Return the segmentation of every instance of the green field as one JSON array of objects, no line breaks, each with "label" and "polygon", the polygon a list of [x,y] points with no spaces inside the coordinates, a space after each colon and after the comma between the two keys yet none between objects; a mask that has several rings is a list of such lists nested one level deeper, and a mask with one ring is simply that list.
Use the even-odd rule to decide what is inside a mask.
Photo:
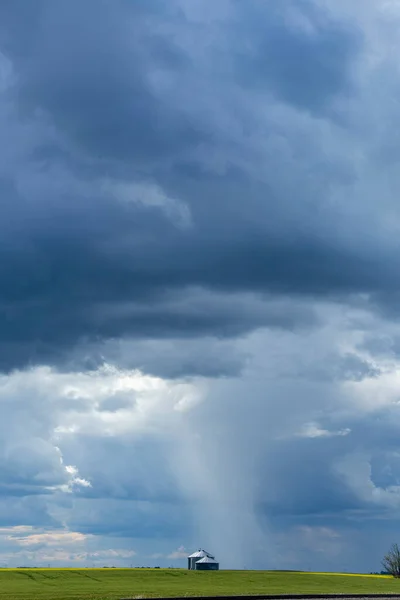
[{"label": "green field", "polygon": [[10,600],[16,599],[65,600],[89,599],[96,600],[104,599],[111,600],[126,598],[174,596],[264,594],[337,593],[400,593],[400,581],[389,577],[379,576],[314,573],[250,571],[189,572],[184,570],[159,569],[0,569],[0,598]]}]

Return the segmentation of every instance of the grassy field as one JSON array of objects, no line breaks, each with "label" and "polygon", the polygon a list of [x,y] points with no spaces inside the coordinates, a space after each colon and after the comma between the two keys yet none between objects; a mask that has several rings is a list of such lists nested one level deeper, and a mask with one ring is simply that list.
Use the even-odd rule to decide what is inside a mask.
[{"label": "grassy field", "polygon": [[116,600],[121,598],[173,596],[218,595],[328,593],[400,593],[400,581],[389,577],[379,576],[315,573],[248,571],[192,572],[183,570],[141,569],[0,569],[0,598],[10,600],[18,599],[41,600],[76,600],[80,599],[103,600]]}]

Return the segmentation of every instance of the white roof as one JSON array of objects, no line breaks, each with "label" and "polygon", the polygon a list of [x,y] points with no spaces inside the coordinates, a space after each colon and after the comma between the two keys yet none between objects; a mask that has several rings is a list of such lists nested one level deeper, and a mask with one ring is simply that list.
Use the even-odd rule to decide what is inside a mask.
[{"label": "white roof", "polygon": [[219,564],[214,559],[208,556],[205,556],[205,557],[198,561],[197,562],[196,564],[201,563],[206,563]]},{"label": "white roof", "polygon": [[211,557],[211,555],[205,551],[200,549],[200,550],[190,555],[188,558],[202,558]]}]

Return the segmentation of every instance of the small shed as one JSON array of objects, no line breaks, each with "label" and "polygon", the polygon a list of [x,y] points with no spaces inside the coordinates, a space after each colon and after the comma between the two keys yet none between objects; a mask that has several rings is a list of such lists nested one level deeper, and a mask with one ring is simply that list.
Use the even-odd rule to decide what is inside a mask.
[{"label": "small shed", "polygon": [[199,560],[195,563],[195,570],[219,570],[219,564],[213,557],[205,556],[205,557]]}]

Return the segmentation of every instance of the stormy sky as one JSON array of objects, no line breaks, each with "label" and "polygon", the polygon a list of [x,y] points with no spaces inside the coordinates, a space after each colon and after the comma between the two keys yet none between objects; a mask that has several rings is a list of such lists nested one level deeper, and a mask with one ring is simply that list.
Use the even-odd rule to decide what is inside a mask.
[{"label": "stormy sky", "polygon": [[400,2],[393,0],[91,0],[0,0],[0,565],[184,566],[186,553],[202,545],[217,556],[223,567],[379,571],[381,556],[397,538],[400,513],[400,69]]}]

